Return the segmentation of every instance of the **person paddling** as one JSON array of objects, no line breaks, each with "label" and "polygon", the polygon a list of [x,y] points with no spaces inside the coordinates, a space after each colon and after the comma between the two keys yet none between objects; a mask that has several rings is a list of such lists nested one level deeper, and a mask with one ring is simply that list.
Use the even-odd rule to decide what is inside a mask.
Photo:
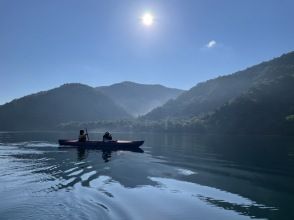
[{"label": "person paddling", "polygon": [[103,140],[104,142],[111,141],[112,140],[112,136],[108,131],[104,133],[106,134],[103,135]]},{"label": "person paddling", "polygon": [[87,139],[87,134],[83,131],[85,130],[80,130],[79,139],[78,138],[79,142],[85,142]]}]

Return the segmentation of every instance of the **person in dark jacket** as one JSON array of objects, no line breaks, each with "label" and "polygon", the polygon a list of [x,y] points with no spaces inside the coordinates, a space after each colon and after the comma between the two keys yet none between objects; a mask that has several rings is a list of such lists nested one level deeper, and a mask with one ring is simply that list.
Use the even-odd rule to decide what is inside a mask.
[{"label": "person in dark jacket", "polygon": [[84,130],[80,130],[79,139],[78,138],[79,142],[85,142],[87,139],[87,134],[85,134]]},{"label": "person in dark jacket", "polygon": [[111,141],[112,140],[112,136],[108,131],[104,133],[106,134],[103,135],[103,141]]}]

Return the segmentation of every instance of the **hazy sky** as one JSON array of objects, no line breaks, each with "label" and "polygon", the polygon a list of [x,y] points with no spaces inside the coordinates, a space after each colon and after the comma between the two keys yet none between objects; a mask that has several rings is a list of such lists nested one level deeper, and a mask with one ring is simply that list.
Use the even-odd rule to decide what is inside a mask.
[{"label": "hazy sky", "polygon": [[[67,82],[79,82],[95,86],[110,84],[126,80],[144,83],[159,83],[167,86],[187,89],[202,81],[221,75],[231,73],[249,66],[278,56],[294,49],[294,0],[156,0],[15,0],[0,0],[0,104],[30,93],[55,87]],[[148,27],[143,25],[140,18],[147,10],[155,16],[154,24]]]}]

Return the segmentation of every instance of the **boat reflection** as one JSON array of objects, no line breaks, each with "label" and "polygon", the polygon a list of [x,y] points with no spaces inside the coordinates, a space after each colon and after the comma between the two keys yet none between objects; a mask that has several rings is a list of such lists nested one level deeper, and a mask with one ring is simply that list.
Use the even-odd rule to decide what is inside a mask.
[{"label": "boat reflection", "polygon": [[[143,152],[145,151],[140,148],[136,148],[134,149],[130,149],[112,150],[93,150],[96,151],[101,151],[102,153],[102,158],[106,164],[108,162],[111,160],[112,152],[122,151],[126,151],[138,153],[145,153]],[[81,161],[87,158],[89,153],[89,151],[94,151],[91,149],[77,148],[77,157],[78,161]]]},{"label": "boat reflection", "polygon": [[107,151],[103,150],[102,155],[102,157],[105,163],[110,161],[111,157],[111,151]]}]

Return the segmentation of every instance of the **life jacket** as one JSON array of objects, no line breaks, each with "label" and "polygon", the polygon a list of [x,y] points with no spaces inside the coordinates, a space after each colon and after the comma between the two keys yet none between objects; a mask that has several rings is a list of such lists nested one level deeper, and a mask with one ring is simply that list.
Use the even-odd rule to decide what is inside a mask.
[{"label": "life jacket", "polygon": [[87,140],[86,135],[87,134],[82,134],[84,135],[79,135],[79,142],[85,142]]}]

